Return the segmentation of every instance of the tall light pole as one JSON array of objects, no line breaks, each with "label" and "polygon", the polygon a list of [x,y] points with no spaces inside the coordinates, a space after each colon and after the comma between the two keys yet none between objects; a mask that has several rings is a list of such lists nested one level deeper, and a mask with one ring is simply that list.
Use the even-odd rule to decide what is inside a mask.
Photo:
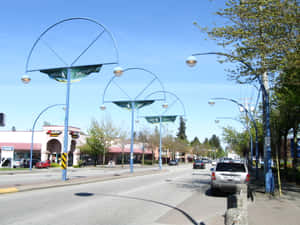
[{"label": "tall light pole", "polygon": [[[25,73],[33,72],[38,71],[47,74],[50,78],[55,80],[59,82],[66,83],[66,95],[64,131],[64,148],[62,158],[65,161],[67,161],[68,144],[68,137],[69,111],[70,93],[71,81],[77,81],[84,77],[85,77],[92,73],[99,72],[103,65],[116,64],[118,63],[118,53],[115,41],[112,35],[105,26],[94,20],[87,18],[83,18],[80,17],[76,18],[70,18],[62,20],[50,26],[44,31],[41,34],[34,43],[31,49],[27,58],[25,69]],[[62,24],[65,24],[73,21],[83,21],[92,23],[96,25],[100,29],[99,33],[95,39],[90,42],[84,50],[77,55],[71,63],[66,63],[67,61],[62,58],[55,50],[46,45],[55,55],[63,64],[63,66],[54,68],[29,69],[29,65],[31,58],[32,54],[38,43],[51,31]],[[116,56],[116,62],[108,62],[90,65],[83,65],[77,66],[76,64],[78,61],[94,44],[104,33],[108,34],[113,44]],[[63,181],[67,180],[67,165],[61,164],[62,172],[62,179]],[[22,81],[26,84],[32,80],[27,74],[22,77]]]},{"label": "tall light pole", "polygon": [[[159,168],[162,169],[162,123],[170,122],[174,122],[178,116],[183,116],[184,118],[186,117],[186,113],[185,108],[183,103],[178,96],[171,92],[167,91],[158,91],[151,93],[146,97],[148,98],[151,96],[156,95],[154,94],[164,93],[166,97],[166,100],[162,107],[164,111],[159,113],[159,115],[144,116],[147,122],[152,123],[150,124],[155,124],[159,123],[160,127],[160,133],[159,152]],[[166,115],[166,113],[178,102],[181,104],[183,113],[174,115],[175,114],[170,115]],[[170,98],[167,97],[168,95],[174,97],[172,98],[176,98],[171,102],[169,102]]]},{"label": "tall light pole", "polygon": [[41,115],[49,109],[57,106],[65,106],[65,104],[53,104],[55,105],[51,105],[42,110],[36,118],[33,124],[32,130],[31,141],[30,156],[30,170],[32,170],[32,160],[33,152],[34,136],[34,132],[36,124]]},{"label": "tall light pole", "polygon": [[266,135],[265,139],[266,153],[264,157],[267,159],[267,171],[265,174],[265,189],[266,193],[273,193],[274,191],[274,177],[272,172],[271,163],[272,159],[271,158],[271,140],[270,117],[270,111],[269,98],[269,94],[264,83],[265,77],[266,79],[265,73],[261,75],[262,74],[257,74],[257,71],[248,63],[242,59],[236,56],[230,54],[219,52],[208,52],[204,53],[197,53],[193,54],[186,59],[187,66],[188,65],[192,67],[196,65],[197,61],[197,60],[196,56],[211,55],[217,55],[226,57],[231,60],[234,61],[242,63],[244,66],[256,76],[259,83],[262,91],[265,98],[263,98],[263,105],[265,106],[266,112],[265,118],[266,118],[265,126],[266,128]]},{"label": "tall light pole", "polygon": [[[101,111],[106,109],[105,103],[113,103],[118,106],[125,109],[131,110],[131,135],[130,158],[130,172],[133,173],[133,158],[134,150],[133,152],[134,142],[134,120],[135,110],[141,108],[145,106],[150,105],[156,101],[160,101],[165,100],[165,93],[163,98],[159,98],[147,99],[142,97],[147,89],[149,89],[154,82],[157,81],[161,90],[164,91],[164,87],[162,82],[160,80],[157,75],[150,71],[143,68],[137,68],[139,67],[123,69],[120,67],[116,67],[114,70],[114,76],[110,79],[105,88],[102,97],[102,104],[100,107]],[[152,80],[147,84],[146,84],[144,88],[133,97],[131,97],[119,84],[117,86],[127,98],[126,100],[105,100],[107,90],[111,85],[112,83],[116,83],[114,80],[121,76],[122,76],[124,72],[128,73],[133,71],[143,72],[152,77]]]},{"label": "tall light pole", "polygon": [[256,122],[253,117],[251,113],[249,112],[245,106],[233,99],[225,98],[213,98],[208,102],[212,107],[215,103],[215,100],[222,100],[229,101],[234,103],[240,107],[249,115],[250,119],[254,126],[255,130],[256,137],[255,141],[256,151],[256,179],[258,179],[258,156],[259,152],[258,145],[258,131]]}]

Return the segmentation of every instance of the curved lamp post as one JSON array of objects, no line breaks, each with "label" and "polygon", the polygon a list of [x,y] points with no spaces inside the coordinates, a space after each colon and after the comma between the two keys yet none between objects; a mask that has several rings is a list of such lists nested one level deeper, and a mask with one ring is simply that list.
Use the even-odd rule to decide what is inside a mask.
[{"label": "curved lamp post", "polygon": [[[159,155],[159,168],[162,169],[162,156],[161,158],[162,152],[162,123],[165,122],[173,122],[176,120],[177,116],[181,116],[185,117],[186,115],[185,108],[183,103],[178,96],[171,92],[167,91],[155,91],[157,92],[150,93],[147,97],[160,93],[168,94],[174,97],[175,97],[175,99],[171,104],[167,103],[167,99],[166,97],[166,102],[162,105],[163,109],[166,109],[161,114],[152,116],[145,116],[146,121],[152,124],[160,124],[160,136]],[[166,113],[176,102],[179,102],[181,105],[183,110],[183,114],[171,115],[165,115]]]},{"label": "curved lamp post", "polygon": [[34,138],[34,134],[35,126],[37,122],[41,115],[49,109],[57,106],[65,106],[65,104],[53,104],[55,105],[51,105],[42,110],[40,113],[36,118],[33,124],[32,130],[31,141],[30,156],[30,170],[32,170],[32,162],[33,148]]},{"label": "curved lamp post", "polygon": [[[115,41],[112,35],[105,26],[94,20],[87,18],[75,17],[77,18],[70,18],[62,20],[50,26],[44,31],[41,34],[34,43],[30,51],[26,61],[25,72],[26,73],[38,71],[47,74],[50,78],[55,80],[59,82],[66,83],[66,104],[64,130],[64,148],[63,155],[66,156],[68,151],[68,134],[69,112],[69,106],[70,90],[71,82],[78,81],[82,78],[87,76],[92,73],[99,72],[103,65],[116,64],[118,63],[118,53]],[[54,28],[64,23],[72,21],[79,21],[77,20],[89,22],[96,24],[101,29],[99,33],[95,39],[91,41],[83,51],[69,64],[61,57],[57,54],[55,50],[47,46],[64,65],[63,67],[53,68],[29,69],[29,63],[33,52],[35,48],[39,42],[46,34]],[[89,65],[85,65],[75,66],[76,63],[104,33],[108,34],[112,41],[114,46],[116,57],[116,62],[109,62],[97,64]],[[62,165],[62,179],[63,181],[67,180],[67,167]],[[26,74],[20,79],[26,84],[30,82],[31,78]]]},{"label": "curved lamp post", "polygon": [[[156,75],[152,72],[143,68],[138,68],[138,67],[123,69],[120,67],[116,67],[113,72],[114,72],[114,76],[110,79],[104,90],[102,97],[102,104],[100,107],[101,111],[106,109],[105,103],[113,103],[118,106],[125,109],[131,110],[131,134],[130,157],[130,172],[133,173],[133,156],[134,134],[134,113],[136,109],[139,109],[145,106],[150,105],[156,101],[161,101],[165,100],[165,94],[163,99],[147,99],[141,98],[141,97],[148,88],[152,85],[154,81],[158,81],[162,90],[164,91],[164,87],[162,83]],[[118,85],[118,88],[126,95],[128,99],[120,101],[118,100],[113,101],[109,101],[105,100],[106,93],[108,89],[114,81],[114,80],[123,75],[123,73],[127,73],[131,71],[140,71],[145,72],[149,75],[153,77],[153,79],[134,97],[130,97],[128,93],[122,88]]]},{"label": "curved lamp post", "polygon": [[265,156],[267,163],[267,171],[265,175],[265,192],[270,193],[274,192],[274,178],[272,173],[271,164],[271,139],[270,118],[270,117],[269,95],[264,84],[261,76],[257,74],[256,70],[248,63],[242,59],[236,56],[230,54],[219,52],[207,52],[205,53],[197,53],[193,54],[186,59],[186,62],[188,66],[192,67],[196,65],[197,61],[197,60],[196,56],[211,55],[217,55],[226,57],[234,61],[242,63],[250,71],[254,74],[255,74],[259,82],[260,86],[261,89],[265,98],[263,98],[263,105],[265,106],[266,112],[265,119],[266,117],[266,125],[265,123],[266,131],[266,135],[265,140],[266,150],[267,154]]},{"label": "curved lamp post", "polygon": [[251,167],[250,167],[252,170],[253,156],[253,138],[251,132],[251,131],[248,126],[247,126],[242,122],[239,120],[232,117],[217,117],[215,121],[215,123],[218,123],[220,119],[227,119],[236,121],[241,123],[248,132],[250,137],[250,153],[251,151],[250,163]]},{"label": "curved lamp post", "polygon": [[[214,99],[215,100],[223,100],[232,102],[236,104],[241,108],[249,115],[250,119],[254,126],[255,130],[256,138],[255,137],[256,154],[256,180],[258,177],[258,133],[257,126],[256,122],[252,116],[252,115],[247,109],[245,106],[233,99],[225,98],[213,98],[208,102],[212,107],[215,103]],[[252,162],[250,162],[251,164],[251,169],[252,167]],[[252,151],[251,156],[253,153]]]}]

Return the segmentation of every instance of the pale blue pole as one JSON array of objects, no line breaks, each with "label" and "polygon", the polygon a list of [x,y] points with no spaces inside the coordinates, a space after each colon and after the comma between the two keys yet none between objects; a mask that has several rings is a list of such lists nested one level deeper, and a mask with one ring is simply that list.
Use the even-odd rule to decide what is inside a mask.
[{"label": "pale blue pole", "polygon": [[65,104],[53,104],[55,105],[51,105],[47,107],[43,110],[40,113],[35,120],[33,124],[32,131],[31,141],[30,156],[30,170],[32,170],[32,162],[33,148],[34,138],[34,134],[35,126],[38,120],[43,113],[49,109],[53,107],[64,105]]},{"label": "pale blue pole", "polygon": [[130,154],[130,172],[133,173],[133,153],[134,137],[134,118],[135,102],[133,101],[131,101],[132,116],[131,127],[131,139]]},{"label": "pale blue pole", "polygon": [[161,171],[162,167],[162,156],[161,158],[162,152],[162,148],[161,150],[162,144],[162,136],[161,138],[162,134],[161,136],[162,130],[161,132],[162,128],[162,116],[160,116],[160,138],[159,153],[159,167]]},{"label": "pale blue pole", "polygon": [[[274,192],[275,187],[274,184],[274,177],[272,172],[271,163],[272,160],[271,155],[271,138],[270,117],[270,110],[269,99],[269,95],[263,82],[259,76],[257,76],[261,87],[263,92],[264,92],[265,98],[264,100],[263,98],[263,104],[266,108],[266,116],[265,114],[266,120],[266,134],[265,141],[267,153],[265,157],[267,161],[267,171],[265,175],[265,190],[267,193]],[[226,53],[216,52],[207,52],[205,53],[200,53],[192,54],[192,56],[211,55],[219,55],[231,58],[243,64],[249,69],[256,74],[256,70],[252,68],[252,67],[249,63],[238,57]],[[258,152],[256,152],[256,177],[258,177]],[[258,150],[258,142],[256,139],[256,147]]]},{"label": "pale blue pole", "polygon": [[[68,131],[69,113],[69,101],[70,95],[71,77],[71,70],[69,67],[67,70],[67,84],[66,101],[65,119],[64,128],[64,151],[62,152],[67,153],[68,151]],[[62,169],[62,180],[65,181],[67,180],[67,169]]]}]

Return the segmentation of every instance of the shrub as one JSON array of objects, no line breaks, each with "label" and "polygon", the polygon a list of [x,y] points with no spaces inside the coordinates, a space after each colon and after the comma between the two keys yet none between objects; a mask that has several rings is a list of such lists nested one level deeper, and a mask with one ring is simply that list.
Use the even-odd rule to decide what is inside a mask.
[{"label": "shrub", "polygon": [[60,167],[60,164],[56,163],[51,163],[50,167]]}]

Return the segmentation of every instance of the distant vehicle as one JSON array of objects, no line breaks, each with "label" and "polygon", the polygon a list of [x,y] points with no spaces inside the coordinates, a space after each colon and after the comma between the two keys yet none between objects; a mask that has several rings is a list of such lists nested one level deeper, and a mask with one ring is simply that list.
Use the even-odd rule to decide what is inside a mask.
[{"label": "distant vehicle", "polygon": [[228,163],[229,163],[233,161],[233,160],[234,159],[225,157],[221,159],[221,162]]},{"label": "distant vehicle", "polygon": [[204,163],[206,164],[209,163],[209,159],[207,158],[203,158],[201,159],[203,162]]},{"label": "distant vehicle", "polygon": [[168,165],[173,166],[174,165],[178,165],[178,161],[176,160],[170,160],[168,164]]},{"label": "distant vehicle", "polygon": [[215,190],[220,190],[226,192],[233,192],[237,190],[237,186],[240,184],[248,183],[250,178],[246,165],[242,163],[223,162],[219,162],[218,164],[217,162],[216,168],[212,170],[211,177],[211,190],[213,194],[217,191]]},{"label": "distant vehicle", "polygon": [[205,169],[205,163],[201,160],[195,160],[195,162],[193,164],[193,169]]},{"label": "distant vehicle", "polygon": [[213,165],[211,166],[216,166],[217,162],[216,160],[212,160],[211,164]]},{"label": "distant vehicle", "polygon": [[45,160],[47,161],[42,161],[38,162],[35,164],[35,168],[49,168],[51,166],[50,161],[51,160]]}]

